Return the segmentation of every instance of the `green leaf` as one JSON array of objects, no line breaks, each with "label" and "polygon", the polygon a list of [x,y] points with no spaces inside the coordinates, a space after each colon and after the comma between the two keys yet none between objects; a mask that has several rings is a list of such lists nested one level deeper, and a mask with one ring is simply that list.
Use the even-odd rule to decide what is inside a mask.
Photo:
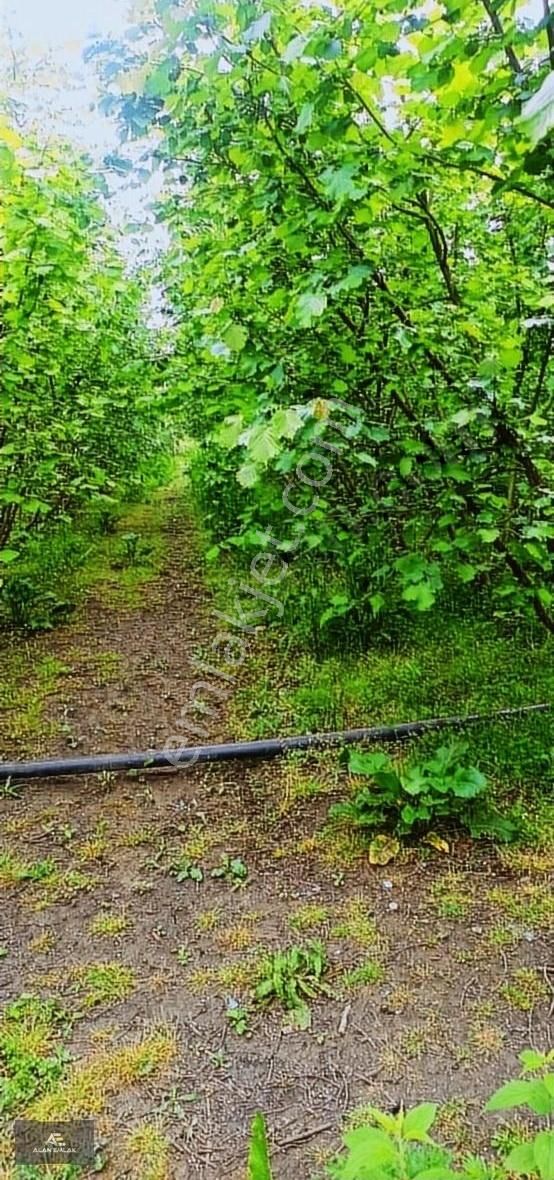
[{"label": "green leaf", "polygon": [[359,1180],[360,1176],[369,1177],[373,1171],[385,1167],[392,1167],[397,1159],[397,1151],[392,1141],[384,1131],[369,1127],[361,1127],[348,1133],[344,1137],[345,1144],[349,1150],[348,1158],[342,1164],[341,1180]]},{"label": "green leaf", "polygon": [[223,338],[229,349],[234,352],[238,352],[243,349],[248,338],[248,334],[242,325],[234,323],[226,331]]},{"label": "green leaf", "polygon": [[545,1055],[538,1051],[531,1049],[525,1049],[519,1055],[519,1060],[523,1067],[525,1072],[532,1072],[543,1067],[545,1060]]},{"label": "green leaf", "polygon": [[399,471],[400,475],[404,478],[408,477],[411,473],[413,465],[413,461],[411,457],[405,456],[400,459],[399,465]]},{"label": "green leaf", "polygon": [[504,1168],[509,1172],[519,1174],[532,1175],[537,1171],[536,1166],[533,1147],[533,1143],[525,1143],[514,1147],[504,1161]]},{"label": "green leaf", "polygon": [[359,200],[364,196],[367,190],[367,185],[356,183],[357,169],[356,164],[345,164],[337,168],[329,167],[322,173],[321,180],[325,193],[331,200],[340,202],[345,199]]},{"label": "green leaf", "polygon": [[272,1174],[270,1162],[265,1121],[262,1113],[257,1113],[252,1122],[248,1157],[247,1180],[272,1180]]},{"label": "green leaf", "polygon": [[543,1130],[536,1135],[533,1144],[533,1153],[536,1167],[540,1174],[541,1180],[554,1180],[554,1130]]},{"label": "green leaf", "polygon": [[314,113],[314,105],[310,101],[302,105],[296,124],[295,131],[299,134],[303,134],[311,125]]},{"label": "green leaf", "polygon": [[437,1104],[431,1103],[423,1103],[410,1110],[405,1114],[402,1126],[402,1136],[406,1139],[427,1142],[429,1139],[428,1132],[434,1121],[437,1113],[438,1108]]},{"label": "green leaf", "polygon": [[421,612],[429,610],[434,603],[436,597],[429,583],[427,582],[419,582],[406,587],[402,594],[402,598],[406,601],[411,603],[415,606],[416,610]]},{"label": "green leaf", "polygon": [[223,424],[216,430],[215,437],[219,444],[227,449],[232,449],[237,446],[240,438],[244,431],[244,420],[242,414],[238,414],[226,418]]},{"label": "green leaf", "polygon": [[548,135],[554,126],[554,73],[549,72],[545,77],[538,91],[523,104],[520,121],[533,144],[537,143]]},{"label": "green leaf", "polygon": [[296,303],[295,312],[296,321],[300,327],[309,327],[314,320],[323,314],[327,306],[327,295],[323,292],[307,292],[299,297]]},{"label": "green leaf", "polygon": [[290,64],[303,54],[308,38],[300,33],[291,39],[287,45],[282,55],[281,60],[286,64]]},{"label": "green leaf", "polygon": [[289,439],[293,439],[304,424],[304,420],[296,409],[291,408],[278,410],[273,416],[271,420],[271,430],[277,438],[283,437]]},{"label": "green leaf", "polygon": [[258,482],[260,474],[258,467],[253,463],[246,463],[241,466],[237,473],[237,480],[244,488],[251,488]]},{"label": "green leaf", "polygon": [[372,865],[378,865],[382,866],[387,864],[397,856],[400,850],[400,844],[398,840],[386,834],[382,834],[375,837],[371,842],[369,848],[369,863]]},{"label": "green leaf", "polygon": [[364,753],[356,750],[352,750],[349,755],[348,764],[349,771],[353,774],[359,774],[372,776],[377,772],[390,768],[390,761],[387,755],[383,753]]},{"label": "green leaf", "polygon": [[243,39],[248,43],[255,43],[261,41],[266,35],[270,31],[272,18],[272,13],[267,11],[251,24],[247,28],[243,34]]},{"label": "green leaf", "polygon": [[554,1099],[549,1093],[542,1081],[521,1079],[508,1082],[494,1093],[486,1104],[485,1110],[492,1112],[522,1106],[527,1106],[537,1114],[542,1116],[550,1114],[554,1108]]},{"label": "green leaf", "polygon": [[19,552],[16,550],[8,548],[0,549],[0,562],[5,564],[9,564],[14,561],[19,557]]},{"label": "green leaf", "polygon": [[258,464],[266,464],[272,459],[278,455],[281,449],[274,429],[273,424],[260,424],[252,429],[249,436],[247,449],[253,461]]}]

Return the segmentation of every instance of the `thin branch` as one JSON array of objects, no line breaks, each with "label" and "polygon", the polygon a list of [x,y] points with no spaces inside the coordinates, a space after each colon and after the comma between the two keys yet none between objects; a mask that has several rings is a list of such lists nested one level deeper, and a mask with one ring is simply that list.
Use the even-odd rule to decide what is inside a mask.
[{"label": "thin branch", "polygon": [[509,186],[508,191],[515,192],[542,205],[547,208],[554,209],[554,200],[549,199],[518,183],[510,183],[510,178],[483,168],[465,160],[456,161],[444,159],[439,153],[426,153],[427,159],[441,166],[458,170],[468,170],[489,180]]},{"label": "thin branch", "polygon": [[[504,39],[505,33],[502,23],[498,14],[495,9],[491,0],[482,0],[483,4],[494,30],[498,36]],[[522,72],[522,68],[518,58],[512,46],[505,45],[504,49],[511,68],[514,73],[518,74]]]},{"label": "thin branch", "polygon": [[550,68],[554,71],[554,15],[550,8],[549,0],[543,0],[543,9],[545,21],[545,25],[548,43]]},{"label": "thin branch", "polygon": [[530,408],[530,414],[534,413],[538,407],[539,402],[550,359],[552,355],[554,343],[554,326],[551,326],[548,335],[546,346],[542,357],[536,386]]}]

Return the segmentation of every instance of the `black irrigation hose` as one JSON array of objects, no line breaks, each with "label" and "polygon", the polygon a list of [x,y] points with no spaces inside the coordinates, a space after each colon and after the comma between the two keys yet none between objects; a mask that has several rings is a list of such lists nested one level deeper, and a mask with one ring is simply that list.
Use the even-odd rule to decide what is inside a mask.
[{"label": "black irrigation hose", "polygon": [[197,763],[274,757],[295,750],[306,750],[314,748],[338,747],[357,742],[395,742],[431,731],[454,727],[461,728],[474,723],[522,716],[529,713],[548,711],[551,707],[550,702],[500,710],[487,714],[473,714],[430,719],[390,726],[382,726],[319,734],[312,734],[262,740],[138,753],[110,754],[69,759],[14,763],[0,762],[0,782],[37,778],[48,778],[73,775],[98,774],[104,772],[151,769],[193,765]]}]

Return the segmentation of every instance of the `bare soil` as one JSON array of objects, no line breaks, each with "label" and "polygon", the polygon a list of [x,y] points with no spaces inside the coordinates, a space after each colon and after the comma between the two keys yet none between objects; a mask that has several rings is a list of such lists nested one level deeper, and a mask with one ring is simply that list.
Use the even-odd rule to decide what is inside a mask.
[{"label": "bare soil", "polygon": [[[97,1116],[109,1178],[164,1176],[132,1163],[125,1150],[126,1137],[139,1122],[155,1123],[168,1138],[168,1177],[210,1179],[243,1176],[249,1121],[258,1108],[267,1115],[277,1180],[316,1176],[327,1154],[337,1149],[346,1116],[368,1102],[388,1108],[429,1099],[447,1103],[440,1126],[443,1140],[461,1148],[490,1140],[491,1116],[481,1116],[483,1104],[494,1087],[517,1071],[516,1055],[525,1045],[550,1046],[554,990],[553,953],[548,919],[535,910],[515,915],[519,899],[548,897],[553,859],[527,854],[506,856],[489,846],[455,842],[448,856],[416,849],[386,868],[372,867],[357,848],[318,837],[336,789],[324,764],[297,764],[235,764],[167,773],[35,782],[0,800],[2,850],[29,864],[52,858],[60,875],[73,870],[90,878],[83,886],[69,877],[58,893],[44,881],[25,880],[3,889],[0,940],[10,951],[0,962],[0,990],[4,1003],[24,992],[59,996],[67,1009],[80,1009],[69,1048],[79,1063],[138,1039],[158,1024],[170,1025],[176,1036],[176,1054],[164,1073],[114,1094]],[[27,650],[35,664],[52,655],[67,668],[45,704],[45,729],[28,740],[0,740],[2,757],[157,748],[178,728],[179,713],[199,676],[191,660],[219,629],[202,577],[191,528],[178,500],[167,502],[167,562],[160,576],[146,588],[141,605],[113,610],[97,587],[72,625],[32,639]],[[251,1004],[252,979],[265,952],[311,939],[320,937],[328,948],[330,996],[313,1001],[311,1029],[296,1031],[278,1004],[263,1010]],[[88,1008],[75,988],[76,968],[109,960],[131,967],[135,982],[126,998]],[[224,853],[243,858],[250,876],[244,889],[209,875]],[[383,979],[375,984],[345,988],[341,974],[369,957],[383,964]],[[520,969],[532,967],[538,990],[526,1009],[505,991]],[[251,1036],[237,1036],[225,1016],[230,996],[251,1009]],[[113,938],[91,933],[91,923],[101,913],[124,915],[128,926]],[[169,866],[184,853],[203,868],[203,882],[177,881]],[[300,933],[288,924],[292,913],[307,904],[323,909],[318,925]],[[322,790],[307,799],[294,795],[299,773],[321,779]],[[212,741],[231,736],[222,712],[205,721]],[[183,946],[190,954],[185,964],[177,956]]]}]

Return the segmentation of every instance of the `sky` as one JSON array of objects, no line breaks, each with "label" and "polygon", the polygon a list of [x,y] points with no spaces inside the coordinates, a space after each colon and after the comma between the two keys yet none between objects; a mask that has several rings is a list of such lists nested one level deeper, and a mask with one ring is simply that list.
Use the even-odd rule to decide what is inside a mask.
[{"label": "sky", "polygon": [[[41,138],[61,138],[90,154],[96,168],[103,169],[105,155],[119,152],[119,136],[116,124],[96,108],[100,96],[94,64],[83,62],[83,51],[91,39],[103,39],[110,35],[120,37],[132,21],[131,6],[136,14],[139,4],[130,0],[0,0],[0,12],[7,27],[12,44],[30,63],[52,61],[53,67],[39,70],[40,84],[24,88],[20,96]],[[152,230],[154,219],[151,206],[159,194],[163,179],[161,172],[156,172],[150,182],[133,185],[111,173],[104,174],[113,193],[105,207],[114,227],[122,232],[128,223],[142,223],[150,232],[140,234],[140,243],[125,242],[124,253],[132,258],[138,253],[142,259],[158,252],[165,242],[165,234],[161,227]]]},{"label": "sky", "polygon": [[89,36],[100,36],[110,32],[120,33],[125,26],[129,7],[129,0],[19,0],[15,3],[5,0],[10,27],[21,33],[30,48],[43,47],[49,44],[57,46],[64,44],[69,48],[73,42],[81,47]]}]

